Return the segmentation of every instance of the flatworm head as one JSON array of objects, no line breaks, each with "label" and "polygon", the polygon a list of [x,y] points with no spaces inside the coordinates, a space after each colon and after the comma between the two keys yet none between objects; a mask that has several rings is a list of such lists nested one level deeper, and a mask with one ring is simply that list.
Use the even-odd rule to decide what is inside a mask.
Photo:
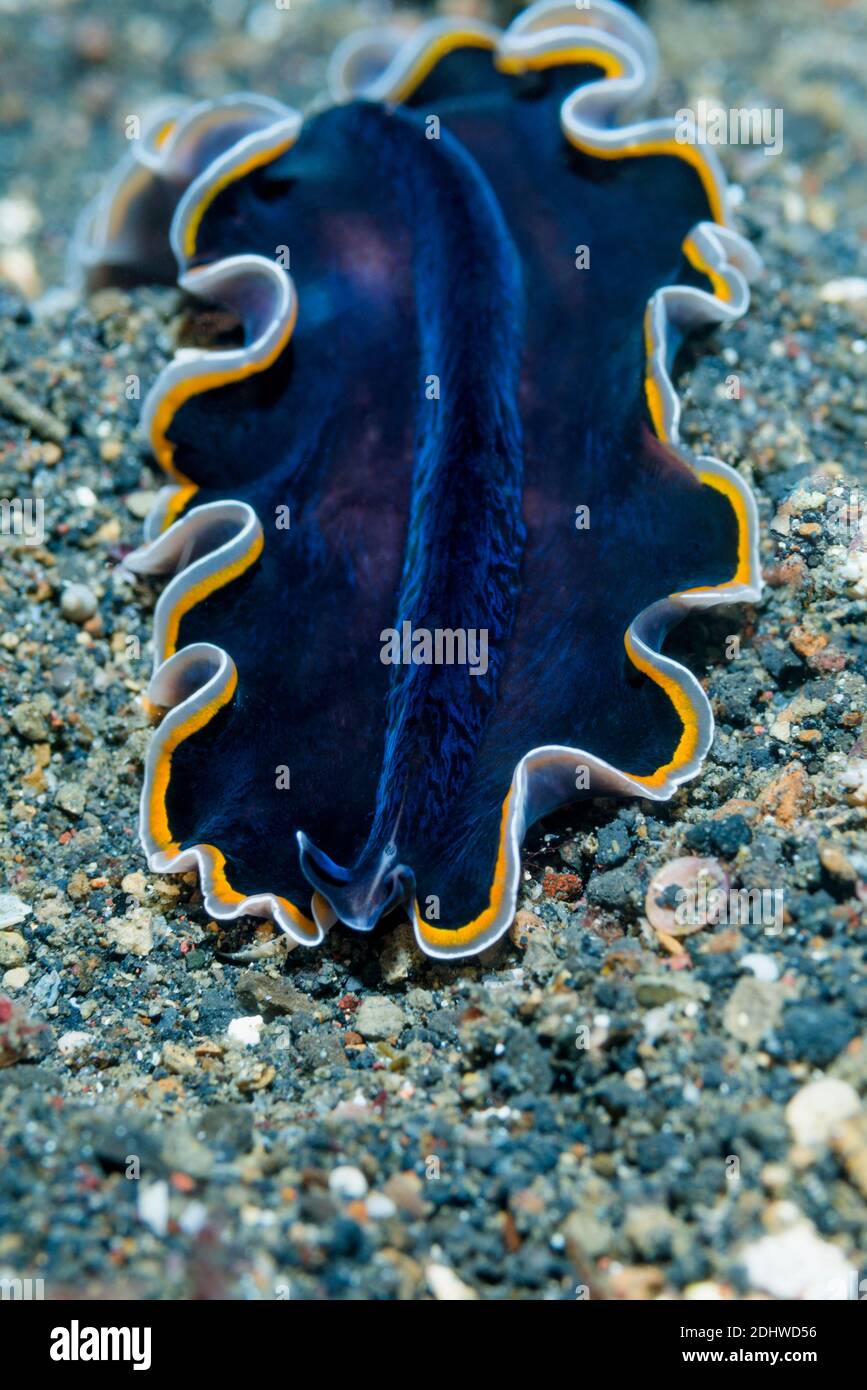
[{"label": "flatworm head", "polygon": [[157,604],[151,703],[167,710],[151,745],[142,802],[141,833],[153,869],[198,868],[213,915],[268,914],[298,943],[314,944],[336,919],[363,931],[403,904],[424,950],[442,958],[480,952],[509,928],[518,895],[521,841],[528,826],[557,807],[601,792],[663,800],[698,770],[713,735],[711,708],[696,678],[661,652],[668,631],[689,609],[759,596],[755,504],[740,475],[717,461],[684,453],[670,368],[685,333],[742,315],[758,258],[730,226],[724,178],[712,154],[696,143],[678,143],[673,121],[623,122],[651,89],[656,55],[647,28],[612,0],[582,9],[543,0],[503,32],[481,24],[437,21],[400,45],[389,32],[344,44],[331,66],[335,100],[304,117],[243,98],[173,116],[82,225],[80,259],[91,282],[155,274],[160,226],[190,295],[231,306],[244,328],[240,348],[182,352],[158,377],[144,405],[144,425],[168,479],[130,568],[174,575]]}]

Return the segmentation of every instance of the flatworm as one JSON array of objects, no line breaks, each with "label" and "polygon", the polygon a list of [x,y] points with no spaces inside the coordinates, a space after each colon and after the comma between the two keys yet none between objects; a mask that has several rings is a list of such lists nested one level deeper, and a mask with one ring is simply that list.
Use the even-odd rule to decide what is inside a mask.
[{"label": "flatworm", "polygon": [[663,801],[699,769],[714,732],[710,707],[697,678],[661,652],[668,631],[689,610],[760,595],[756,514],[749,488],[729,466],[683,451],[670,369],[686,332],[742,315],[759,258],[730,225],[725,179],[711,150],[676,138],[673,120],[626,121],[653,89],[657,55],[647,28],[613,0],[583,8],[542,0],[503,31],[472,21],[433,21],[402,43],[390,30],[344,42],[330,66],[333,99],[304,115],[256,96],[160,111],[78,230],[76,258],[86,285],[175,278],[189,295],[230,306],[244,327],[242,347],[181,351],[154,382],[142,414],[155,455],[169,477],[128,566],[138,573],[174,574],[157,603],[149,702],[166,710],[149,750],[141,811],[141,836],[152,870],[198,870],[212,916],[268,915],[297,943],[316,944],[334,921],[368,932],[387,911],[405,905],[422,949],[437,958],[475,954],[499,939],[514,917],[526,827],[579,796],[610,793]]}]

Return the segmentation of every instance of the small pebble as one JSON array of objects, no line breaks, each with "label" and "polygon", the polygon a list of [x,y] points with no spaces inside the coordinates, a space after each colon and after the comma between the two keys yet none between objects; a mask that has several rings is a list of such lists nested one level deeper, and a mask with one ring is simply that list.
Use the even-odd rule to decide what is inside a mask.
[{"label": "small pebble", "polygon": [[131,515],[138,519],[143,520],[148,516],[156,501],[157,493],[151,490],[139,490],[128,494],[125,500],[127,508]]},{"label": "small pebble", "polygon": [[80,817],[83,813],[86,805],[86,794],[84,789],[80,784],[73,782],[64,782],[59,785],[55,794],[55,804],[73,819]]},{"label": "small pebble", "polygon": [[366,1200],[366,1209],[369,1216],[372,1220],[386,1220],[394,1217],[397,1213],[396,1203],[386,1195],[381,1193],[370,1193]]},{"label": "small pebble", "polygon": [[398,1035],[406,1024],[406,1015],[392,1000],[385,996],[369,995],[363,1001],[356,1015],[354,1023],[355,1030],[363,1037],[370,1040],[383,1040]]},{"label": "small pebble", "polygon": [[168,1183],[162,1180],[148,1184],[141,1182],[137,1195],[137,1212],[139,1220],[148,1227],[159,1237],[163,1237],[168,1233],[169,1210],[169,1190]]},{"label": "small pebble", "polygon": [[759,953],[749,953],[742,958],[740,963],[742,968],[751,972],[756,979],[766,982],[773,982],[779,979],[779,969],[773,957]]},{"label": "small pebble", "polygon": [[425,1274],[429,1289],[437,1301],[469,1301],[478,1299],[478,1294],[458,1277],[456,1273],[449,1267],[438,1263],[429,1263],[425,1270]]},{"label": "small pebble", "polygon": [[818,1145],[825,1144],[841,1124],[859,1111],[860,1105],[858,1094],[849,1083],[827,1076],[801,1088],[792,1098],[786,1107],[786,1118],[797,1144]]},{"label": "small pebble", "polygon": [[79,625],[89,620],[97,611],[97,600],[91,590],[85,585],[77,583],[68,583],[64,588],[61,597],[60,605],[62,613],[71,621]]},{"label": "small pebble", "polygon": [[20,990],[25,987],[30,977],[30,970],[26,967],[16,967],[18,968],[7,969],[3,977],[3,984],[4,988],[14,991]]},{"label": "small pebble", "polygon": [[124,917],[111,918],[106,927],[106,933],[110,946],[120,954],[130,954],[141,957],[148,955],[153,948],[154,942],[151,914],[142,908],[134,908]]},{"label": "small pebble", "polygon": [[227,1033],[232,1041],[251,1047],[259,1045],[261,1031],[264,1024],[264,1020],[262,1015],[236,1017],[228,1024]]},{"label": "small pebble", "polygon": [[0,933],[0,968],[13,968],[23,965],[27,957],[28,951],[28,945],[23,935],[16,931],[5,931]]},{"label": "small pebble", "polygon": [[25,921],[32,911],[31,907],[16,895],[12,894],[0,894],[0,932],[16,926]]},{"label": "small pebble", "polygon": [[367,1179],[359,1168],[348,1165],[340,1165],[333,1170],[329,1176],[329,1190],[345,1201],[359,1200],[367,1195],[368,1187]]},{"label": "small pebble", "polygon": [[739,1261],[744,1267],[751,1292],[766,1293],[780,1300],[842,1300],[847,1298],[851,1271],[850,1262],[839,1247],[821,1239],[805,1220],[789,1229],[763,1237],[748,1245],[741,1253]]}]

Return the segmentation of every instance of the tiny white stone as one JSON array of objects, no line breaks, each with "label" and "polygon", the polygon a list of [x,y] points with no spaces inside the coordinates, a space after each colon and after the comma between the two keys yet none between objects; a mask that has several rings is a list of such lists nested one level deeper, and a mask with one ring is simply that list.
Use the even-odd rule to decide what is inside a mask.
[{"label": "tiny white stone", "polygon": [[780,1234],[764,1236],[742,1250],[739,1262],[745,1267],[750,1290],[767,1293],[781,1300],[845,1300],[848,1296],[850,1264],[840,1248],[819,1238],[808,1222],[804,1221]]},{"label": "tiny white stone", "polygon": [[169,1189],[166,1181],[160,1181],[140,1186],[137,1198],[137,1212],[139,1220],[146,1225],[158,1236],[165,1236],[168,1230],[169,1208]]},{"label": "tiny white stone", "polygon": [[84,623],[95,614],[97,607],[97,601],[91,590],[85,585],[77,583],[68,583],[64,588],[61,597],[60,605],[63,615],[75,623]]},{"label": "tiny white stone", "polygon": [[724,1295],[721,1286],[710,1281],[702,1281],[687,1286],[683,1293],[686,1299],[692,1301],[723,1301]]},{"label": "tiny white stone", "polygon": [[425,1271],[426,1279],[431,1292],[437,1301],[466,1301],[478,1299],[477,1293],[467,1285],[463,1283],[452,1269],[445,1265],[437,1263],[429,1263]]},{"label": "tiny white stone", "polygon": [[800,1088],[787,1104],[785,1114],[796,1142],[805,1145],[823,1144],[828,1141],[837,1127],[859,1111],[860,1105],[858,1094],[850,1084],[832,1077],[824,1077]]},{"label": "tiny white stone", "polygon": [[186,1204],[180,1216],[178,1223],[182,1231],[186,1234],[195,1236],[200,1233],[207,1223],[208,1217],[207,1207],[202,1203],[194,1200]]},{"label": "tiny white stone", "polygon": [[[849,759],[840,776],[840,780],[843,786],[852,791],[856,804],[867,804],[867,759],[855,757]],[[867,563],[865,563],[865,580],[867,580]]]},{"label": "tiny white stone", "polygon": [[29,200],[20,196],[0,198],[0,244],[7,246],[14,246],[25,240],[40,224],[41,219],[37,207]]},{"label": "tiny white stone", "polygon": [[743,969],[751,971],[757,979],[768,982],[775,982],[779,977],[779,969],[773,957],[760,953],[750,953],[742,958],[741,965]]},{"label": "tiny white stone", "polygon": [[0,931],[15,927],[25,920],[31,914],[32,908],[15,894],[0,894]]},{"label": "tiny white stone", "polygon": [[644,1016],[643,1027],[645,1035],[650,1042],[654,1043],[672,1029],[673,1025],[671,1003],[649,1009]]},{"label": "tiny white stone", "polygon": [[840,277],[828,281],[820,288],[819,296],[824,302],[836,304],[856,302],[867,298],[867,279],[860,277]]},{"label": "tiny white stone", "polygon": [[126,496],[126,506],[130,513],[138,519],[144,520],[152,509],[157,499],[157,492],[150,490],[136,490]]},{"label": "tiny white stone", "polygon": [[94,1038],[92,1034],[79,1030],[73,1030],[67,1032],[60,1037],[57,1044],[58,1049],[62,1056],[70,1056],[93,1044]]},{"label": "tiny white stone", "polygon": [[329,1177],[329,1190],[337,1196],[346,1201],[359,1200],[367,1194],[368,1184],[363,1172],[359,1168],[349,1165],[339,1165],[331,1173]]},{"label": "tiny white stone", "polygon": [[383,1193],[373,1193],[368,1196],[366,1203],[366,1209],[370,1218],[374,1220],[383,1220],[391,1218],[396,1214],[397,1208],[393,1200]]},{"label": "tiny white stone", "polygon": [[228,1036],[234,1041],[250,1047],[259,1045],[261,1030],[264,1024],[263,1016],[258,1015],[235,1018],[229,1024],[227,1030]]}]

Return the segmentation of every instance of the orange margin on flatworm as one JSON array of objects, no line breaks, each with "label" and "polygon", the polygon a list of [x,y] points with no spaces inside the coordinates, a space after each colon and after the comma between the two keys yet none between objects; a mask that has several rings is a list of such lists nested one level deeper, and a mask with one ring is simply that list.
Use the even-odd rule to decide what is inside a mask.
[{"label": "orange margin on flatworm", "polygon": [[262,551],[264,543],[263,535],[259,531],[252,539],[249,548],[229,565],[204,577],[197,583],[180,595],[168,618],[164,648],[160,656],[160,663],[175,653],[181,619],[194,607],[214,592],[240,576],[255,563]]},{"label": "orange margin on flatworm", "polygon": [[297,302],[293,300],[293,311],[278,341],[266,358],[222,371],[192,375],[181,380],[163,396],[156,410],[151,431],[151,444],[158,462],[168,474],[182,485],[196,486],[191,480],[177,470],[173,462],[174,446],[167,438],[167,432],[177,411],[192,396],[209,392],[229,383],[245,379],[269,368],[281,354],[293,333],[297,316]]},{"label": "orange margin on flatworm", "polygon": [[473,941],[489,927],[502,907],[506,887],[507,861],[507,838],[509,826],[509,814],[513,793],[511,788],[502,805],[498,851],[488,906],[481,914],[459,929],[434,928],[422,917],[417,900],[414,907],[420,935],[432,945],[461,945]]},{"label": "orange margin on flatworm", "polygon": [[[245,900],[245,895],[233,888],[227,878],[225,867],[225,857],[220,850],[213,846],[207,845],[202,847],[207,851],[211,859],[211,895],[218,897],[222,904],[236,906]],[[308,918],[286,898],[273,895],[276,901],[303,933],[318,938],[319,932],[315,922]]]},{"label": "orange margin on flatworm", "polygon": [[108,231],[109,237],[116,234],[129,207],[134,198],[150,184],[152,176],[151,171],[142,165],[131,170],[128,178],[116,195],[108,213]]},{"label": "orange margin on flatworm", "polygon": [[[627,774],[635,783],[652,788],[662,785],[669,774],[690,761],[697,751],[699,726],[696,711],[685,689],[672,677],[639,655],[628,630],[624,635],[624,644],[630,662],[663,689],[673,704],[683,727],[677,747],[671,761],[648,775]],[[425,941],[434,946],[459,946],[469,944],[485,932],[501,909],[506,889],[507,859],[507,841],[509,829],[509,814],[513,793],[511,788],[502,807],[497,859],[487,908],[474,919],[458,929],[435,928],[425,920],[416,901],[415,914],[419,933]]]},{"label": "orange margin on flatworm", "polygon": [[283,352],[293,333],[297,318],[297,300],[293,300],[292,313],[278,341],[266,358],[222,371],[216,371],[188,377],[179,382],[162,397],[154,415],[150,435],[150,443],[159,465],[179,486],[166,507],[161,529],[166,529],[198,491],[198,485],[178,470],[174,463],[174,445],[166,436],[178,411],[188,399],[256,374],[269,368]]},{"label": "orange margin on flatworm", "polygon": [[[190,736],[206,726],[217,713],[231,701],[237,685],[237,676],[234,669],[223,687],[208,704],[191,714],[189,718],[172,731],[165,743],[156,766],[147,809],[150,835],[162,852],[172,855],[181,853],[181,846],[173,839],[169,825],[166,801],[171,772],[171,762],[174,751]],[[225,857],[217,847],[203,844],[200,848],[211,860],[211,893],[225,906],[236,906],[244,901],[245,896],[232,887],[228,880],[225,869]],[[276,900],[303,933],[319,936],[317,926],[287,899],[278,896]]]},{"label": "orange margin on flatworm", "polygon": [[619,77],[624,73],[623,63],[617,55],[591,45],[578,45],[572,47],[526,55],[517,53],[497,54],[495,58],[495,66],[501,73],[517,75],[529,70],[540,70],[555,66],[588,64],[601,68],[608,78]]},{"label": "orange margin on flatworm", "polygon": [[184,253],[188,260],[194,254],[198,232],[205,212],[221,191],[247,174],[285,153],[297,140],[297,130],[285,139],[277,145],[258,150],[241,164],[226,171],[224,175],[206,189],[198,203],[192,208],[185,228]]},{"label": "orange margin on flatworm", "polygon": [[725,303],[730,302],[732,295],[731,288],[725,276],[711,266],[704,257],[691,236],[686,236],[682,248],[686,257],[692,266],[701,273],[705,275],[712,285],[714,295]]},{"label": "orange margin on flatworm", "polygon": [[696,473],[702,484],[713,488],[723,494],[730,502],[736,517],[738,529],[738,559],[737,568],[734,575],[730,580],[681,592],[686,594],[712,591],[749,584],[751,577],[751,562],[749,542],[749,520],[745,501],[741,492],[731,480],[712,471],[699,468]]},{"label": "orange margin on flatworm", "polygon": [[160,531],[167,530],[173,523],[198,491],[198,486],[192,483],[183,485],[179,484],[171,494],[165,507],[160,525]]},{"label": "orange margin on flatworm", "polygon": [[[653,298],[646,304],[643,325],[643,334],[645,353],[645,370],[644,385],[646,402],[656,435],[663,443],[670,443],[670,438],[665,426],[664,409],[660,389],[653,370],[655,351],[653,324]],[[715,295],[725,302],[731,299],[730,287],[724,277],[710,267],[690,238],[686,237],[682,245],[683,253],[694,267],[711,280]]]},{"label": "orange margin on flatworm", "polygon": [[591,156],[606,159],[626,158],[665,155],[679,159],[691,165],[698,174],[711,210],[713,221],[724,226],[726,221],[722,197],[710,167],[700,147],[695,144],[683,144],[673,139],[624,145],[616,148],[598,146],[592,142],[581,142],[572,133],[566,132],[568,138],[575,148]]},{"label": "orange margin on flatworm", "polygon": [[471,31],[453,31],[441,35],[425,50],[419,55],[410,71],[405,75],[400,84],[388,97],[389,104],[398,104],[414,93],[429,75],[440,61],[452,52],[462,48],[474,48],[493,51],[496,41],[493,35],[488,35]]},{"label": "orange margin on flatworm", "polygon": [[167,853],[174,855],[180,852],[180,846],[173,840],[168,821],[166,798],[169,784],[172,757],[176,748],[189,737],[206,726],[218,711],[230,702],[237,686],[237,673],[232,669],[229,678],[208,704],[190,714],[186,720],[173,728],[160,751],[161,755],[155,768],[148,805],[148,822],[154,841]]},{"label": "orange margin on flatworm", "polygon": [[655,346],[653,330],[653,298],[651,298],[645,308],[643,324],[643,333],[645,353],[645,373],[644,382],[646,402],[656,436],[664,443],[668,444],[669,440],[664,421],[664,411],[660,389],[653,372]]},{"label": "orange margin on flatworm", "polygon": [[[116,196],[108,212],[108,227],[109,235],[117,235],[120,224],[134,197],[151,183],[152,171],[142,164],[130,171],[130,175]],[[157,149],[161,148],[176,125],[176,118],[171,118],[165,122],[154,138],[154,144]]]},{"label": "orange margin on flatworm", "polygon": [[663,689],[673,705],[683,727],[679,741],[671,760],[648,775],[627,774],[634,782],[653,788],[663,785],[669,775],[688,763],[697,752],[699,727],[696,710],[685,688],[672,676],[656,667],[639,653],[628,629],[624,635],[624,644],[628,658],[635,667]]},{"label": "orange margin on flatworm", "polygon": [[[191,397],[246,378],[270,367],[283,352],[293,333],[297,317],[297,301],[293,300],[293,311],[276,345],[264,359],[225,371],[192,376],[180,382],[162,398],[156,411],[151,431],[151,444],[160,465],[179,485],[169,502],[163,520],[164,530],[197,492],[198,486],[176,469],[173,462],[174,446],[166,437],[177,410]],[[179,744],[209,723],[216,713],[231,700],[238,682],[235,673],[214,699],[172,732],[157,764],[148,809],[149,830],[152,840],[168,853],[177,854],[181,848],[172,841],[166,805],[172,754]],[[247,570],[261,554],[263,539],[260,533],[246,552],[225,568],[210,575],[180,597],[168,620],[166,648],[161,659],[165,660],[173,652],[182,616],[203,599]],[[202,846],[210,860],[212,892],[223,904],[235,906],[245,897],[230,885],[225,871],[225,857],[216,846]],[[318,936],[317,926],[286,898],[275,899],[302,933]]]}]

